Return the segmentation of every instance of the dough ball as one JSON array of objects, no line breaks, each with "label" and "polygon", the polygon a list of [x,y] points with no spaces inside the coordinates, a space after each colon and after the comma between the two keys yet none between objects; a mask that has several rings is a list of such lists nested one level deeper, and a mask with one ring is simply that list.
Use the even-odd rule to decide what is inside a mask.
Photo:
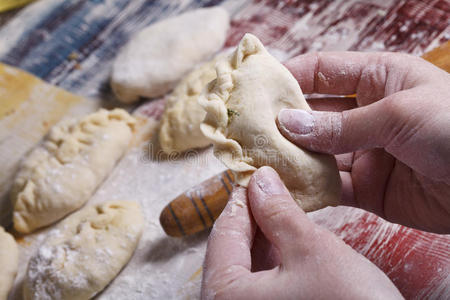
[{"label": "dough ball", "polygon": [[70,300],[81,299],[89,299],[105,288],[114,278],[129,260],[137,246],[144,227],[144,219],[138,204],[133,202],[125,201],[112,201],[103,204],[87,207],[73,214],[60,223],[55,229],[50,232],[48,237],[40,247],[36,254],[30,259],[24,281],[23,292],[25,300],[60,299]]},{"label": "dough ball", "polygon": [[19,254],[17,245],[13,236],[6,232],[5,232],[4,228],[0,226],[0,286],[0,300],[6,300],[9,292],[12,287],[17,273],[18,267]]},{"label": "dough ball", "polygon": [[81,118],[64,120],[52,127],[48,135],[43,142],[29,154],[22,163],[14,182],[11,193],[11,199],[14,208],[13,215],[14,228],[20,233],[29,233],[39,228],[50,224],[79,208],[87,201],[98,186],[107,176],[121,156],[125,153],[132,138],[135,121],[127,112],[121,109],[115,109],[111,111],[102,109],[97,112]]},{"label": "dough ball", "polygon": [[223,46],[229,25],[229,16],[226,10],[219,7],[213,7],[194,10],[162,21],[149,26],[133,36],[120,52],[114,62],[111,77],[111,86],[118,99],[126,104],[138,100],[140,96],[155,97],[163,95],[173,88],[177,81],[189,71],[196,64],[209,58]]},{"label": "dough ball", "polygon": [[279,111],[284,108],[310,109],[296,80],[287,69],[267,52],[259,40],[251,34],[246,34],[231,57],[216,64],[217,79],[210,83],[205,94],[198,99],[208,114],[200,127],[203,133],[213,142],[215,155],[228,167],[237,173],[237,180],[240,185],[247,186],[252,173],[261,166],[271,166],[277,171],[294,198],[305,211],[317,210],[328,205],[338,205],[341,192],[341,184],[336,162],[333,156],[309,152],[301,149],[282,136],[277,127],[276,120]]}]

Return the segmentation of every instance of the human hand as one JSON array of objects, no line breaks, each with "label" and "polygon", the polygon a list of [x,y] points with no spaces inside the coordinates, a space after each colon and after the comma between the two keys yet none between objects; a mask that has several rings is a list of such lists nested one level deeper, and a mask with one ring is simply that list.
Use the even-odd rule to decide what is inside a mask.
[{"label": "human hand", "polygon": [[269,167],[262,167],[252,176],[247,190],[241,187],[235,188],[228,204],[221,215],[216,221],[209,237],[205,260],[202,287],[202,299],[399,299],[403,297],[385,274],[369,261],[346,244],[331,232],[313,223],[295,202],[275,171]]},{"label": "human hand", "polygon": [[[450,74],[417,57],[402,54],[386,53],[362,53],[342,52],[338,53],[315,53],[298,56],[285,63],[302,87],[304,93],[320,93],[346,95],[357,93],[356,108],[335,112],[284,110],[278,116],[279,129],[283,135],[297,145],[312,151],[340,155],[336,155],[343,185],[342,204],[363,208],[373,212],[389,221],[437,233],[450,233]],[[322,105],[321,109],[336,111],[346,104],[338,100],[331,104]]]}]

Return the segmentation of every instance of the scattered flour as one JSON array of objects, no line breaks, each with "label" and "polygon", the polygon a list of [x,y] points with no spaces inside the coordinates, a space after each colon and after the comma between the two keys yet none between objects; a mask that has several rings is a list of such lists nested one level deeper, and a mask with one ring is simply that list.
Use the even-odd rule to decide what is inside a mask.
[{"label": "scattered flour", "polygon": [[[30,280],[36,288],[34,296],[37,299],[47,300],[48,299],[61,299],[61,291],[55,284],[55,282],[69,282],[75,288],[85,288],[88,284],[87,278],[81,273],[74,274],[70,277],[68,277],[61,271],[64,266],[64,262],[72,263],[79,259],[80,253],[69,248],[67,244],[60,246],[53,246],[49,247],[45,246],[40,247],[37,254],[29,263],[28,275]],[[48,278],[52,278],[52,280],[47,280]]]}]

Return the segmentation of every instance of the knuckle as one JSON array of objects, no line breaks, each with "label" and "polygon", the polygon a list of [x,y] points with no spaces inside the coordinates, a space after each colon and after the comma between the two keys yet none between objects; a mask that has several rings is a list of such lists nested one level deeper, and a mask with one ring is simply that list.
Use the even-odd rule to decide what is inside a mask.
[{"label": "knuckle", "polygon": [[307,228],[303,231],[303,239],[309,242],[302,245],[303,254],[306,255],[316,253],[320,253],[324,252],[324,248],[329,249],[334,249],[338,241],[338,237],[332,233],[325,229],[319,226],[315,225]]},{"label": "knuckle", "polygon": [[324,116],[321,121],[322,126],[318,127],[316,136],[319,137],[320,143],[320,151],[325,153],[334,154],[340,152],[341,144],[341,139],[344,125],[343,122],[345,121],[344,117],[343,112],[334,112],[332,113],[327,113],[322,116]]},{"label": "knuckle", "polygon": [[385,102],[385,113],[389,115],[391,119],[398,119],[402,117],[404,113],[405,108],[404,105],[400,104],[400,102],[396,97],[392,97]]},{"label": "knuckle", "polygon": [[312,150],[332,154],[340,148],[340,143],[342,132],[343,120],[343,116],[342,112],[317,112],[313,112],[315,122],[315,126],[313,127],[312,138],[310,142],[309,148]]},{"label": "knuckle", "polygon": [[395,65],[393,66],[400,65],[404,65],[409,63],[413,60],[420,60],[415,56],[410,54],[404,53],[399,53],[385,52],[380,54],[379,59],[378,57],[379,62],[385,65]]},{"label": "knuckle", "polygon": [[330,114],[330,116],[329,121],[331,130],[330,131],[330,148],[331,148],[333,152],[340,152],[337,150],[341,148],[341,139],[343,128],[344,117],[343,112],[337,112]]},{"label": "knuckle", "polygon": [[397,96],[393,95],[393,96],[386,100],[383,108],[385,116],[388,116],[384,127],[383,134],[393,133],[397,133],[407,122],[410,118],[409,113],[410,115],[410,110],[405,108],[409,106],[404,102],[404,98]]},{"label": "knuckle", "polygon": [[235,283],[241,279],[243,275],[242,272],[242,267],[235,265],[224,268],[221,268],[211,272],[205,270],[206,275],[207,279],[203,283],[202,289],[203,293],[203,299],[230,299],[230,297],[233,293]]}]

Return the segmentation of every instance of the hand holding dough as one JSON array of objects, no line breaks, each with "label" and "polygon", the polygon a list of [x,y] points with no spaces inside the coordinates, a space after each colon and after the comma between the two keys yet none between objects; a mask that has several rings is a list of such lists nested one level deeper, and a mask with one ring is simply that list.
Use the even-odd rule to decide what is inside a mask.
[{"label": "hand holding dough", "polygon": [[228,167],[237,173],[237,180],[240,185],[247,186],[251,175],[257,168],[267,165],[273,167],[279,174],[294,198],[305,211],[317,210],[328,205],[335,205],[339,203],[341,187],[339,173],[333,156],[309,152],[299,148],[282,136],[278,130],[276,120],[279,111],[284,108],[309,109],[298,83],[288,70],[267,52],[259,40],[251,34],[245,34],[231,58],[216,63],[217,79],[209,84],[206,94],[198,99],[208,114],[200,127],[203,133],[213,142],[215,155]]},{"label": "hand holding dough", "polygon": [[218,7],[194,10],[159,22],[144,29],[131,38],[124,48],[120,52],[114,62],[111,78],[111,86],[118,99],[125,103],[130,103],[138,100],[140,96],[151,97],[161,96],[173,88],[177,81],[189,71],[196,64],[209,58],[223,46],[229,25],[229,15],[225,9]]},{"label": "hand holding dough", "polygon": [[19,254],[18,249],[16,242],[12,236],[8,233],[0,226],[0,300],[6,300],[9,292],[12,286],[17,273],[18,267]]},{"label": "hand holding dough", "polygon": [[135,119],[122,109],[115,109],[111,111],[101,109],[100,111],[79,119],[73,119],[63,120],[52,128],[43,143],[31,152],[23,162],[13,184],[11,198],[14,207],[13,216],[14,228],[20,233],[30,233],[36,229],[50,224],[60,219],[83,205],[111,170],[120,157],[124,154],[130,143]]},{"label": "hand holding dough", "polygon": [[73,214],[60,223],[50,234],[38,251],[30,260],[24,282],[24,299],[63,299],[67,300],[84,299],[89,299],[105,288],[124,266],[128,262],[137,246],[144,227],[144,220],[138,204],[133,202],[125,201],[112,201],[100,205],[87,207]]}]

